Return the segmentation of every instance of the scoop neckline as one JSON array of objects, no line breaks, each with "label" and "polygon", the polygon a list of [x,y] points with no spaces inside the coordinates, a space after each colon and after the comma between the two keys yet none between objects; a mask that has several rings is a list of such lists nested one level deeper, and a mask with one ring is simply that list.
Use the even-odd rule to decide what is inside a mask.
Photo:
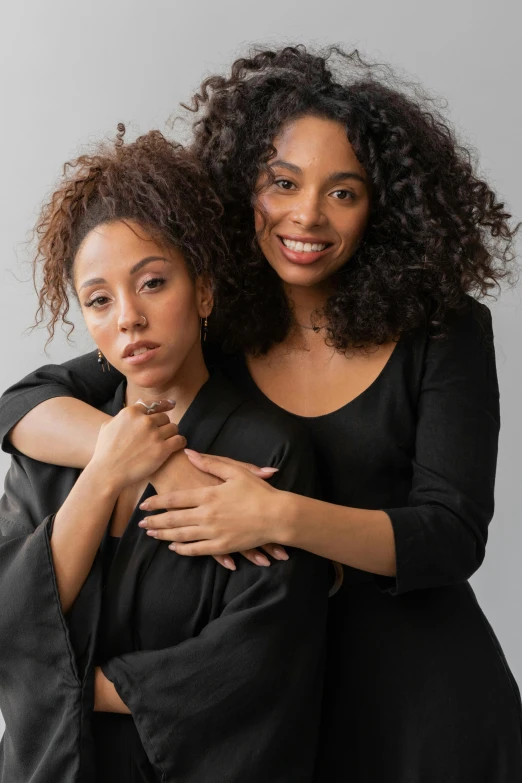
[{"label": "scoop neckline", "polygon": [[247,364],[245,354],[240,357],[241,369],[249,385],[254,390],[255,394],[279,410],[299,420],[312,422],[313,421],[323,420],[336,415],[344,411],[350,406],[369,395],[386,373],[394,361],[394,357],[402,346],[404,335],[401,335],[396,342],[395,347],[379,373],[373,381],[355,397],[336,409],[326,413],[315,416],[305,416],[291,411],[277,404],[266,395],[255,382],[251,374]]}]

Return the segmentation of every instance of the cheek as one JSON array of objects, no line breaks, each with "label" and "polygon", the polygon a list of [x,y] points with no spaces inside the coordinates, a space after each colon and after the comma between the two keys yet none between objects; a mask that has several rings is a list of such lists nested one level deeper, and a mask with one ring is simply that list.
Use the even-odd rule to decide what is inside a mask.
[{"label": "cheek", "polygon": [[102,352],[108,356],[115,341],[116,329],[109,317],[103,318],[86,315],[84,317],[87,328],[91,337]]},{"label": "cheek", "polygon": [[348,246],[358,242],[364,233],[368,221],[369,207],[365,204],[356,209],[343,219],[338,221],[336,228],[338,233],[343,239],[343,243]]},{"label": "cheek", "polygon": [[185,333],[190,334],[195,330],[199,329],[200,316],[198,311],[196,298],[193,290],[189,289],[183,296],[173,296],[161,301],[159,296],[154,302],[154,313],[150,311],[149,322],[160,331],[164,332],[167,337],[170,335],[175,337]]},{"label": "cheek", "polygon": [[257,205],[254,209],[255,227],[256,233],[263,232],[265,235],[270,229],[274,225],[280,220],[282,212],[275,198],[266,195],[258,199]]}]

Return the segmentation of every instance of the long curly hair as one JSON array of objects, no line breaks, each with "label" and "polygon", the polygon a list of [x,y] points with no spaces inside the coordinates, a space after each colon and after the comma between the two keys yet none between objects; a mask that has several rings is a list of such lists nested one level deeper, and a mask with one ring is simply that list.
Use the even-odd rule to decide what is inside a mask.
[{"label": "long curly hair", "polygon": [[416,85],[399,80],[387,66],[367,64],[356,50],[348,54],[335,46],[322,53],[310,53],[303,45],[275,50],[257,50],[233,63],[229,77],[211,76],[205,80],[186,108],[195,112],[193,150],[204,165],[224,205],[224,228],[231,251],[221,289],[216,327],[226,349],[261,354],[286,337],[292,324],[292,310],[279,279],[263,256],[255,236],[253,210],[256,200],[256,183],[261,172],[270,177],[270,162],[275,153],[274,140],[288,122],[308,114],[340,122],[371,183],[371,213],[363,240],[354,255],[332,279],[333,291],[322,312],[327,324],[327,341],[339,351],[379,344],[422,326],[441,334],[449,313],[462,307],[466,294],[485,297],[514,271],[514,237],[518,227],[510,224],[511,215],[487,183],[476,174],[474,156],[457,141],[437,102]]},{"label": "long curly hair", "polygon": [[54,336],[56,325],[61,320],[73,332],[74,324],[67,318],[70,308],[69,293],[74,293],[73,278],[74,259],[81,243],[90,231],[100,225],[118,220],[133,220],[159,242],[178,248],[183,254],[190,274],[194,277],[203,274],[213,281],[215,271],[226,267],[226,245],[221,228],[222,206],[205,173],[193,154],[155,130],[141,136],[131,143],[124,144],[125,127],[119,123],[116,140],[97,145],[93,152],[65,164],[62,177],[50,198],[42,207],[35,229],[37,243],[33,266],[33,277],[39,301],[35,324],[40,324],[48,313],[47,327],[50,341]]}]

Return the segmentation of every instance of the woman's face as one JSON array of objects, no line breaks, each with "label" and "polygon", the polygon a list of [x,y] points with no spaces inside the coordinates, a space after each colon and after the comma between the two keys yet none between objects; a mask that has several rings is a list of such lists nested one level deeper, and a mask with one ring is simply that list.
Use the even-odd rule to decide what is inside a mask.
[{"label": "woman's face", "polygon": [[199,279],[193,280],[189,274],[184,258],[179,250],[159,244],[139,225],[131,221],[117,221],[96,227],[86,236],[76,256],[74,264],[74,283],[88,329],[96,344],[108,361],[132,382],[142,388],[167,388],[186,368],[189,372],[193,360],[201,357],[200,332],[200,319],[210,313],[212,303],[209,288]]},{"label": "woman's face", "polygon": [[362,237],[368,218],[370,204],[368,179],[347,138],[345,127],[335,121],[311,116],[306,116],[287,124],[274,142],[277,153],[270,163],[275,179],[274,184],[267,184],[266,176],[261,175],[257,184],[258,196],[255,212],[255,224],[260,246],[268,262],[287,285],[309,287],[319,285],[345,264],[354,253]]}]

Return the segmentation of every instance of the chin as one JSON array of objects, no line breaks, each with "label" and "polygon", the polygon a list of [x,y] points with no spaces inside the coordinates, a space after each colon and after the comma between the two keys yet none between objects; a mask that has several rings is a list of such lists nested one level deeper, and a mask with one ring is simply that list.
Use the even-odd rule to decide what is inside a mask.
[{"label": "chin", "polygon": [[173,378],[175,375],[175,371],[171,366],[169,369],[155,368],[144,368],[142,369],[136,369],[129,371],[129,367],[125,374],[128,381],[132,381],[132,383],[145,389],[158,389],[165,388],[172,384]]},{"label": "chin", "polygon": [[312,266],[302,267],[295,265],[281,265],[273,266],[274,270],[285,285],[308,287],[320,284],[324,280],[329,276],[328,270],[316,268],[312,268]]}]

